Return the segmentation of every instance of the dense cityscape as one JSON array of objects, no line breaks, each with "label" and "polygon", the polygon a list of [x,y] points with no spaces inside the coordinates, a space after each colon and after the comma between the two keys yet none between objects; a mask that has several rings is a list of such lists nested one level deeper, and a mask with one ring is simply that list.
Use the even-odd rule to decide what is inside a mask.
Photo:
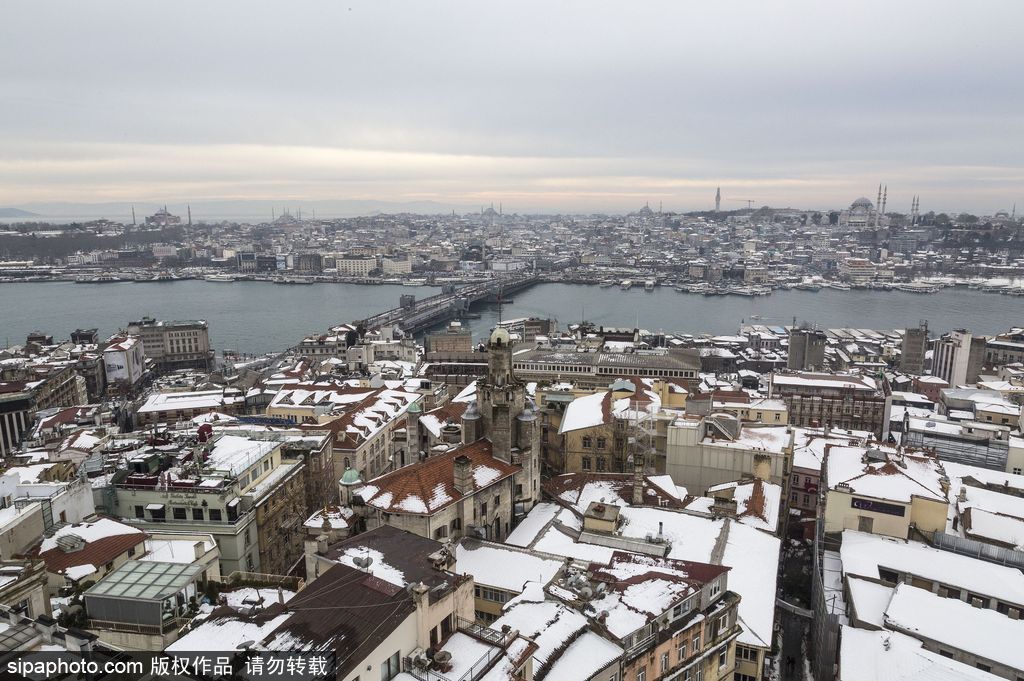
[{"label": "dense cityscape", "polygon": [[167,3],[6,0],[0,13],[0,325],[0,678],[39,681],[1024,681],[1024,100],[1021,2],[750,0],[709,3],[587,0],[487,2],[189,0]]},{"label": "dense cityscape", "polygon": [[[162,208],[141,221],[17,222],[3,234],[4,299],[63,281],[115,288],[201,278],[212,294],[249,283],[395,285],[393,306],[359,318],[327,320],[321,330],[265,355],[212,346],[218,320],[158,319],[143,311],[102,332],[86,318],[72,329],[35,329],[0,353],[0,457],[3,632],[22,650],[161,652],[166,660],[213,652],[236,666],[268,654],[304,652],[311,677],[406,679],[702,679],[825,678],[862,660],[882,659],[966,678],[1019,674],[1024,664],[1000,637],[1015,637],[1024,603],[1024,329],[1008,324],[993,333],[931,328],[923,318],[889,329],[819,327],[812,321],[751,318],[728,334],[702,333],[698,319],[681,330],[515,316],[517,294],[561,282],[646,295],[654,288],[675,288],[679,295],[765,297],[776,291],[874,290],[926,295],[947,288],[1019,296],[1024,228],[1013,210],[988,216],[944,215],[886,212],[864,197],[836,212],[756,209],[677,214],[644,207],[624,216],[520,216],[489,207],[472,214],[316,219],[285,211],[265,223],[192,221]],[[483,310],[497,315],[493,327],[471,330]]]}]

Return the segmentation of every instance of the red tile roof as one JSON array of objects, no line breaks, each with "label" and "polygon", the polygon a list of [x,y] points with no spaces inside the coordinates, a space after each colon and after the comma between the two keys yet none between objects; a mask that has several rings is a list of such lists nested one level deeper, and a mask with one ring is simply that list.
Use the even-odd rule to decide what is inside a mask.
[{"label": "red tile roof", "polygon": [[469,457],[471,464],[471,477],[474,492],[484,489],[519,472],[521,468],[503,461],[493,456],[491,441],[482,439],[475,442],[429,458],[425,461],[407,466],[372,480],[364,487],[357,491],[368,505],[386,512],[420,515],[430,515],[463,498],[462,494],[456,490],[454,482],[454,460],[461,456]]}]

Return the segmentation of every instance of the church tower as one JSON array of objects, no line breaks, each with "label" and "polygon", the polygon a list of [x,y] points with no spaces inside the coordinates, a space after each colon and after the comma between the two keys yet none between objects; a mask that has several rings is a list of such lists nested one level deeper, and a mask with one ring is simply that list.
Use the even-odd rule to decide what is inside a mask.
[{"label": "church tower", "polygon": [[478,381],[476,409],[466,411],[476,423],[467,429],[465,417],[463,432],[468,443],[470,435],[487,438],[492,442],[492,455],[506,462],[522,466],[522,472],[516,475],[516,502],[523,504],[523,510],[529,510],[540,494],[540,426],[534,403],[527,395],[525,385],[513,373],[511,340],[507,330],[499,327],[492,332],[487,344],[488,356],[488,370],[486,378]]}]

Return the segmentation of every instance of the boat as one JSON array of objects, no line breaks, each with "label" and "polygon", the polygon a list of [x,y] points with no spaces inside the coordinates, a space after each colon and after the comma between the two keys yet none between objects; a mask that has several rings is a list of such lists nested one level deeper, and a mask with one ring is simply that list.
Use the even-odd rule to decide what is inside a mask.
[{"label": "boat", "polygon": [[423,286],[426,284],[426,280],[420,279],[415,279],[411,280],[406,280],[402,282],[402,286]]},{"label": "boat", "polygon": [[151,276],[146,274],[137,276],[132,280],[137,283],[157,283],[178,281],[178,277],[168,272],[163,272]]},{"label": "boat", "polygon": [[314,283],[312,279],[297,277],[282,277],[275,277],[272,281],[276,284],[295,285],[311,285]]},{"label": "boat", "polygon": [[105,273],[98,275],[84,275],[76,278],[75,283],[90,283],[94,284],[111,283],[115,283],[123,281],[121,278],[115,275],[107,273]]},{"label": "boat", "polygon": [[620,288],[623,290],[627,290],[631,288],[633,284],[632,280],[626,279],[627,280],[623,280],[620,284]]},{"label": "boat", "polygon": [[599,285],[602,288],[606,288],[611,287],[615,285],[615,281],[604,280],[606,281],[601,281]]},{"label": "boat", "polygon": [[816,292],[820,290],[820,286],[809,282],[802,282],[794,286],[796,290]]},{"label": "boat", "polygon": [[203,278],[204,280],[209,282],[228,283],[234,282],[236,279],[234,275],[228,274],[213,274],[209,275],[205,275]]},{"label": "boat", "polygon": [[645,281],[644,286],[645,291],[653,291],[655,286],[655,281],[651,279],[649,279]]}]

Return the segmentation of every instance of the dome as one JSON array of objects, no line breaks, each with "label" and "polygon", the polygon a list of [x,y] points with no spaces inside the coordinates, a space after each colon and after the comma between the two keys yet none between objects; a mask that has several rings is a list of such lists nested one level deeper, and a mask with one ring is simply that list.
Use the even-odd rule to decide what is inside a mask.
[{"label": "dome", "polygon": [[407,410],[408,413],[422,413],[422,408],[420,404],[420,399],[410,404]]},{"label": "dome", "polygon": [[854,201],[851,205],[851,209],[858,208],[865,208],[869,210],[873,208],[873,204],[868,198],[864,197],[860,197]]},{"label": "dome", "polygon": [[501,344],[508,345],[510,342],[510,336],[508,331],[502,327],[496,327],[491,334],[489,341],[490,344]]},{"label": "dome", "polygon": [[343,485],[349,486],[359,484],[362,482],[359,472],[349,466],[344,472],[340,482]]}]

